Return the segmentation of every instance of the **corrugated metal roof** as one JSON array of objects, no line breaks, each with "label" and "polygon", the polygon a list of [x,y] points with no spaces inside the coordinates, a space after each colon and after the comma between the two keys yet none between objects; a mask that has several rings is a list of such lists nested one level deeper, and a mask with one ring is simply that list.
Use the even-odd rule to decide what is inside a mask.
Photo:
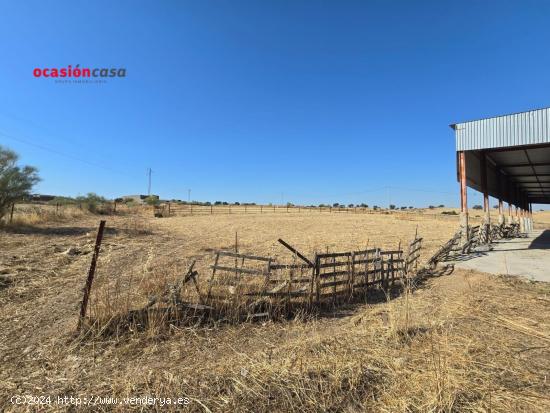
[{"label": "corrugated metal roof", "polygon": [[461,151],[529,145],[545,143],[550,143],[550,107],[541,109],[501,116],[453,124],[450,126],[455,130],[456,144],[456,150]]}]

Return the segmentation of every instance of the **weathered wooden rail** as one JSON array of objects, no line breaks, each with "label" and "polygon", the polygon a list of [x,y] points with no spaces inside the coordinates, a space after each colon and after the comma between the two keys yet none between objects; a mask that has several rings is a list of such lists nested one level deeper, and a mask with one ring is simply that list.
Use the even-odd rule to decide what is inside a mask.
[{"label": "weathered wooden rail", "polygon": [[274,258],[224,251],[216,251],[214,262],[210,267],[212,271],[208,280],[207,293],[201,296],[202,303],[213,308],[224,306],[236,306],[253,316],[261,307],[278,308],[298,305],[308,307],[326,304],[336,304],[376,289],[387,291],[403,278],[417,271],[422,245],[422,238],[415,237],[405,252],[400,246],[394,250],[383,250],[379,248],[339,252],[318,253],[310,260],[283,240],[278,240],[293,253],[294,261],[290,263],[279,263]]}]

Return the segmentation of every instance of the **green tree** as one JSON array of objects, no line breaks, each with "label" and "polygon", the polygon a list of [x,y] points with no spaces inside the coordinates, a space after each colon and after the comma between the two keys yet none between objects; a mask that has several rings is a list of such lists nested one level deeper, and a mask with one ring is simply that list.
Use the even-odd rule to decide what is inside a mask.
[{"label": "green tree", "polygon": [[154,196],[148,196],[148,197],[144,199],[145,203],[151,206],[155,206],[159,204],[160,202],[158,198]]},{"label": "green tree", "polygon": [[4,216],[9,209],[11,205],[28,197],[32,188],[40,179],[37,173],[37,169],[31,166],[18,166],[17,162],[19,158],[16,153],[6,148],[0,147],[0,219]]}]

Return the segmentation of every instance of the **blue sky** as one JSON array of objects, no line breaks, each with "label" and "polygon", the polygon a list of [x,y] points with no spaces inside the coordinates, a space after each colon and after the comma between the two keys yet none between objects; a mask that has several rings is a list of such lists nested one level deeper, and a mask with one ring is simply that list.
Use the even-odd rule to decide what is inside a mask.
[{"label": "blue sky", "polygon": [[[18,151],[23,162],[37,166],[43,179],[36,192],[75,195],[92,191],[110,197],[147,191],[146,168],[153,168],[153,192],[167,198],[186,199],[190,188],[192,199],[210,201],[322,203],[334,202],[425,206],[432,204],[458,205],[453,134],[448,125],[453,122],[550,106],[550,24],[550,2],[541,1],[206,1],[1,1],[0,6],[0,144]],[[58,84],[53,79],[33,78],[33,68],[77,66],[126,68],[126,77],[109,79],[103,84]],[[469,203],[480,203],[480,196],[471,190]]]}]

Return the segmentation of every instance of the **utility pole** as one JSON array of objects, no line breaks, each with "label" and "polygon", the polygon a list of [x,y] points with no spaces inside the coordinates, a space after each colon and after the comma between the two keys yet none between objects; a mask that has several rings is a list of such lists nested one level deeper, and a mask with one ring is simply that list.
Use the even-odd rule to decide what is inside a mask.
[{"label": "utility pole", "polygon": [[191,196],[191,189],[188,189],[188,201],[190,204]]},{"label": "utility pole", "polygon": [[151,194],[151,176],[152,172],[151,168],[148,168],[148,196],[152,195]]}]

